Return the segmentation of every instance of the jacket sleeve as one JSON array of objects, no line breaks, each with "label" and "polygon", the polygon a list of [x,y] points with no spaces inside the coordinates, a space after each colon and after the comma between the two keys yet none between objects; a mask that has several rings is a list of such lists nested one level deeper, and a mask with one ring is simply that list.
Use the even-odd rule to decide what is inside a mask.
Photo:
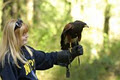
[{"label": "jacket sleeve", "polygon": [[35,51],[32,47],[33,54],[35,58],[36,68],[36,70],[43,70],[48,69],[52,67],[53,67],[53,65],[57,63],[57,52],[46,53],[42,51],[36,50]]}]

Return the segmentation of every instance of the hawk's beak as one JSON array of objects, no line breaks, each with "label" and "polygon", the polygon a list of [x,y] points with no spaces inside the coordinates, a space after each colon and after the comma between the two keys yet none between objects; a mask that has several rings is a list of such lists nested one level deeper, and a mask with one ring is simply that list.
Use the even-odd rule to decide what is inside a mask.
[{"label": "hawk's beak", "polygon": [[89,26],[87,25],[83,26],[89,28]]}]

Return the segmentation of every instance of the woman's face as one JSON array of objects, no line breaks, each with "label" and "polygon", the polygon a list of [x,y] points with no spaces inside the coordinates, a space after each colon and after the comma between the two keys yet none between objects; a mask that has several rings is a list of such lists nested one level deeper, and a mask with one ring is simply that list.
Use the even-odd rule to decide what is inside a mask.
[{"label": "woman's face", "polygon": [[28,33],[24,33],[22,37],[23,46],[24,45],[27,43]]}]

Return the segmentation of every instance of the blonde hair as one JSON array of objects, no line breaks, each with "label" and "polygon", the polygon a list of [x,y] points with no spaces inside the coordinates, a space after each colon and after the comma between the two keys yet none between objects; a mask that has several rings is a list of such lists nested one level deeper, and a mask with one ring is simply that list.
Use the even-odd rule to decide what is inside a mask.
[{"label": "blonde hair", "polygon": [[[0,48],[0,63],[1,61],[3,66],[5,62],[5,58],[6,54],[11,55],[14,61],[14,62],[17,66],[17,67],[21,68],[20,67],[18,64],[18,60],[19,60],[23,63],[26,63],[27,59],[22,55],[21,48],[23,46],[22,43],[22,39],[21,39],[23,34],[28,32],[28,26],[24,23],[23,22],[21,28],[17,28],[15,31],[15,24],[17,20],[13,20],[15,19],[11,20],[7,23],[3,29],[3,34],[1,43]],[[32,51],[28,47],[24,45],[27,50],[32,57]]]}]

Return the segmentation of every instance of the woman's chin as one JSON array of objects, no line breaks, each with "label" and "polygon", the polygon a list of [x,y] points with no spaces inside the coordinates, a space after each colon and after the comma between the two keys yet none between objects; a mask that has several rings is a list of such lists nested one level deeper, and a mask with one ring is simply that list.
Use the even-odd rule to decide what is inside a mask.
[{"label": "woman's chin", "polygon": [[21,45],[26,45],[28,43],[26,42],[25,42]]}]

